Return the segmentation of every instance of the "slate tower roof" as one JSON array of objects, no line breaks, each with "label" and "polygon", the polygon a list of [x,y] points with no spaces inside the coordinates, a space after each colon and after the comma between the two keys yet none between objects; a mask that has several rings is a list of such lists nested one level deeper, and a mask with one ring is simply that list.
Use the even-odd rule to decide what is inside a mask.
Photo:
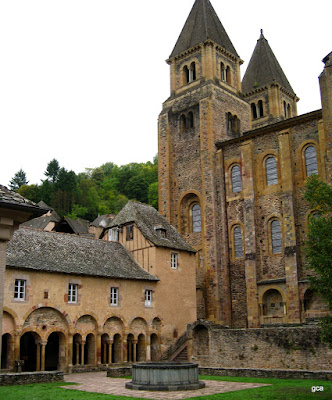
[{"label": "slate tower roof", "polygon": [[196,0],[184,26],[181,33],[171,54],[170,59],[192,47],[209,39],[213,41],[234,55],[239,57],[234,47],[209,0]]},{"label": "slate tower roof", "polygon": [[261,29],[261,34],[258,40],[255,48],[242,81],[242,92],[245,94],[257,89],[263,86],[268,85],[274,82],[278,83],[291,94],[295,96],[295,94],[288,80],[272,50]]}]

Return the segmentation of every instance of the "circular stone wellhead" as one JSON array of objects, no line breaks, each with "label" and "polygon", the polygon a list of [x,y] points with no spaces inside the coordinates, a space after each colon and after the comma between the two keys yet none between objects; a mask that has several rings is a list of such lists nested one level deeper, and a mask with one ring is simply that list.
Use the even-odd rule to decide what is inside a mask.
[{"label": "circular stone wellhead", "polygon": [[198,380],[198,364],[191,363],[161,362],[155,363],[151,363],[145,363],[133,364],[132,369],[132,381],[125,384],[125,388],[136,390],[165,391],[195,390],[200,389],[205,387],[205,383]]}]

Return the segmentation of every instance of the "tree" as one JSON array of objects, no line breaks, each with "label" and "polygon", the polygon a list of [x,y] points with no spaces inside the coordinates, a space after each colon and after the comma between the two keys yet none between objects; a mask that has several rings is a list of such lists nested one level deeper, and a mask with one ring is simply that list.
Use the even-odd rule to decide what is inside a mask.
[{"label": "tree", "polygon": [[26,173],[21,169],[17,172],[16,172],[14,176],[11,180],[9,184],[9,186],[12,190],[17,191],[21,186],[26,185],[27,185],[29,181],[27,180]]},{"label": "tree", "polygon": [[45,172],[44,173],[45,176],[49,178],[52,182],[52,183],[56,183],[60,169],[60,166],[57,160],[56,159],[52,159],[48,164]]},{"label": "tree", "polygon": [[[314,175],[307,179],[305,198],[309,203],[310,207],[315,210],[309,220],[308,235],[305,250],[310,269],[314,270],[316,275],[310,278],[310,285],[313,290],[320,295],[327,304],[330,311],[332,311],[332,187],[325,183],[318,176]],[[329,344],[332,349],[332,314],[321,319],[322,333],[322,339]]]},{"label": "tree", "polygon": [[17,191],[19,194],[28,199],[33,201],[33,202],[37,203],[41,200],[40,187],[37,185],[22,185]]},{"label": "tree", "polygon": [[158,210],[158,182],[153,182],[155,183],[150,184],[148,190],[148,204],[152,205],[154,208]]}]

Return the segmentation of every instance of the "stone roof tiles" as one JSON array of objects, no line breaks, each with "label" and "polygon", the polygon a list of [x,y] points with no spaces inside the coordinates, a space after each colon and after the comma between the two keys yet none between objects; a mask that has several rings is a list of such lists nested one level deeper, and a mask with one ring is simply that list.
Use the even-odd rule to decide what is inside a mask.
[{"label": "stone roof tiles", "polygon": [[29,200],[17,193],[8,189],[6,186],[0,185],[0,207],[30,212],[32,212],[36,215],[40,215],[46,212],[42,209],[36,204],[33,201]]},{"label": "stone roof tiles", "polygon": [[239,57],[234,47],[209,0],[196,0],[172,52],[170,58],[174,57],[196,45],[204,42],[209,39],[213,41],[234,55]]},{"label": "stone roof tiles", "polygon": [[21,228],[15,232],[12,240],[8,243],[7,250],[7,266],[12,267],[40,271],[114,278],[140,280],[157,281],[158,279],[141,268],[131,256],[129,252],[119,243],[105,241],[76,236],[76,235],[42,231],[26,228]]},{"label": "stone roof tiles", "polygon": [[[191,252],[196,252],[191,246],[189,246],[179,233],[156,209],[151,206],[137,202],[129,201],[126,205],[117,215],[106,228],[110,228],[127,224],[131,222],[134,222],[140,230],[144,237],[156,246],[188,251]],[[160,234],[162,230],[165,232],[165,238]]]},{"label": "stone roof tiles", "polygon": [[261,34],[258,40],[244,76],[242,82],[242,92],[246,94],[263,86],[272,84],[274,82],[279,84],[290,93],[295,96],[295,94],[293,90],[277,60],[268,42],[265,38],[261,29]]}]

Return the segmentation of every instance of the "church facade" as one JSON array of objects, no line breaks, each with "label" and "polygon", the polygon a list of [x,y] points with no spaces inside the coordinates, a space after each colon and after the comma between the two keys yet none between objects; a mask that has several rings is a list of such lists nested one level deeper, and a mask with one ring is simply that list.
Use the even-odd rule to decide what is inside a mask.
[{"label": "church facade", "polygon": [[242,82],[240,74],[241,60],[213,8],[209,0],[196,0],[177,42],[167,62],[170,66],[171,95],[164,103],[159,118],[159,210],[197,251],[196,264],[196,297],[198,318],[207,319],[232,328],[251,328],[277,324],[295,324],[307,322],[325,314],[327,307],[308,289],[308,276],[303,251],[308,219],[312,211],[303,198],[306,177],[316,174],[331,184],[332,53],[323,59],[325,67],[320,77],[322,109],[298,116],[296,103],[298,99],[279,64],[262,31]]}]

